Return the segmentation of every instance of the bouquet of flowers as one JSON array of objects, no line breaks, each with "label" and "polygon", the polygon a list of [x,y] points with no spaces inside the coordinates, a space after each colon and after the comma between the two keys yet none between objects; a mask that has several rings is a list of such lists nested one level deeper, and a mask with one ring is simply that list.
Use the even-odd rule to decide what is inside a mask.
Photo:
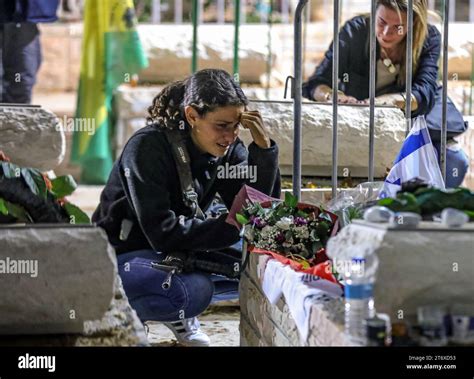
[{"label": "bouquet of flowers", "polygon": [[338,219],[336,215],[312,205],[301,203],[291,193],[287,192],[284,201],[263,196],[255,196],[256,190],[246,187],[246,194],[240,200],[240,211],[234,211],[236,213],[232,215],[243,230],[243,235],[249,246],[249,251],[257,253],[268,253],[283,263],[291,265],[294,269],[315,275],[333,279],[325,251],[327,240],[338,231]]}]

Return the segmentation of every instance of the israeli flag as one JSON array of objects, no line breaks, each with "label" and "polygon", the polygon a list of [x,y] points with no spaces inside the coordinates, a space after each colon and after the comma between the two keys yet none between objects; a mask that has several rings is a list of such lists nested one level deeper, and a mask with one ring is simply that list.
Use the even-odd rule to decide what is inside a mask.
[{"label": "israeli flag", "polygon": [[417,177],[424,180],[430,185],[441,189],[445,189],[444,180],[438,162],[436,152],[432,143],[424,117],[420,116],[415,119],[411,130],[403,144],[391,170],[384,183],[383,189],[379,195],[380,198],[389,197],[396,197],[396,193],[401,189],[401,184],[412,179]]}]

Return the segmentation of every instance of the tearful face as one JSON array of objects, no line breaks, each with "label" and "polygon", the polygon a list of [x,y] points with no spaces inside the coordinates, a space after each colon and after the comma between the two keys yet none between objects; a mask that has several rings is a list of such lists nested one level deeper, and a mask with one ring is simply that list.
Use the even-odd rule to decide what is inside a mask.
[{"label": "tearful face", "polygon": [[188,121],[192,127],[191,136],[193,141],[200,150],[216,157],[221,157],[225,155],[238,136],[241,115],[244,110],[244,106],[226,106],[215,109],[215,111],[206,113],[203,117],[198,115],[190,120],[188,116]]}]

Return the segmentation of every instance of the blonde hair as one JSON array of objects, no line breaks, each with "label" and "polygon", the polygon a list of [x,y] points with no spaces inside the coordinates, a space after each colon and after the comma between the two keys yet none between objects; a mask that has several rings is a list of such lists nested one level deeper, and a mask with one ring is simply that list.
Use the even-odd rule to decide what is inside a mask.
[{"label": "blonde hair", "polygon": [[[427,0],[413,0],[413,33],[412,56],[412,70],[413,74],[417,72],[419,61],[425,40],[428,34],[428,13]],[[377,0],[376,6],[378,7],[382,5],[399,13],[403,12],[407,13],[408,9],[408,4],[407,0]],[[405,85],[406,81],[406,37],[402,42],[402,58],[399,77],[398,75],[398,85]]]}]

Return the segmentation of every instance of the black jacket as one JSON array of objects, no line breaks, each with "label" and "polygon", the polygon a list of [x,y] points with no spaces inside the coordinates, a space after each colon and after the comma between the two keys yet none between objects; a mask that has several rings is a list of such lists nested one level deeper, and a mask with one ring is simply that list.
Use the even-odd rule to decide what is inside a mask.
[{"label": "black jacket", "polygon": [[[170,252],[180,250],[200,251],[221,249],[230,246],[239,240],[238,230],[225,222],[226,215],[203,221],[196,218],[189,218],[191,211],[184,204],[176,166],[170,147],[163,132],[154,126],[147,126],[133,135],[127,143],[120,157],[114,166],[108,181],[101,195],[100,204],[91,219],[106,230],[110,243],[115,247],[117,254],[140,249],[152,249],[156,251]],[[248,184],[262,192],[276,197],[280,196],[280,176],[278,166],[278,148],[274,141],[269,149],[261,149],[254,143],[250,144],[248,150],[239,138],[231,147],[225,157],[219,159],[199,151],[190,138],[187,138],[187,146],[191,161],[191,169],[201,209],[205,210],[218,192],[229,210],[235,196],[246,181],[242,179],[216,178],[210,189],[205,191],[206,185],[219,165],[232,165],[245,164],[257,166],[257,182]],[[131,233],[126,241],[120,241],[119,236],[123,218],[134,221]]]},{"label": "black jacket", "polygon": [[[369,79],[370,75],[369,46],[370,19],[364,16],[358,16],[346,22],[340,32],[339,63],[339,88],[347,95],[363,100],[369,98]],[[418,109],[412,113],[413,117],[429,113],[434,104],[437,86],[438,64],[440,53],[441,37],[435,26],[429,25],[429,31],[422,50],[417,70],[413,77],[412,92],[418,103]],[[333,44],[331,44],[323,60],[309,79],[303,85],[303,96],[312,100],[311,94],[318,85],[324,84],[332,87]],[[405,88],[395,84],[376,92],[376,96],[389,93],[405,92]],[[380,46],[377,40],[376,45],[376,53],[377,61],[380,57]]]},{"label": "black jacket", "polygon": [[56,14],[59,4],[59,0],[0,0],[0,24],[13,22],[18,23],[26,22],[35,23],[42,23],[53,22],[57,20]]}]

